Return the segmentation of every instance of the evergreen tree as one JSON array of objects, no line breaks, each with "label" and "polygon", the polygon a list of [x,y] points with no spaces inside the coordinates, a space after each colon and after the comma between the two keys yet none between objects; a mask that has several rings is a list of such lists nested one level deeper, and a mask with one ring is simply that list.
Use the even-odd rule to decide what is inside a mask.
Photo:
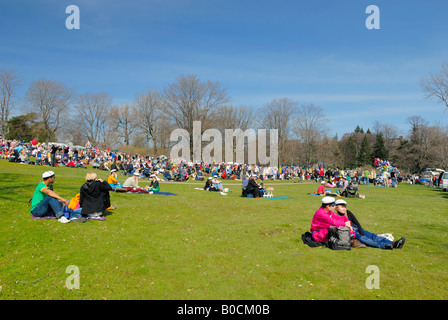
[{"label": "evergreen tree", "polygon": [[35,113],[30,113],[13,117],[8,121],[8,125],[10,129],[9,135],[8,133],[6,137],[8,139],[15,139],[20,140],[29,141],[35,138],[39,139],[40,130],[42,126],[36,121],[37,117]]},{"label": "evergreen tree", "polygon": [[367,135],[364,135],[364,137],[362,141],[359,153],[357,158],[358,160],[358,164],[362,166],[363,165],[369,164],[371,161],[371,155],[370,144],[367,138]]},{"label": "evergreen tree", "polygon": [[344,157],[344,163],[345,167],[352,168],[355,166],[357,161],[356,156],[356,147],[355,142],[352,136],[350,136],[345,143],[343,147]]},{"label": "evergreen tree", "polygon": [[373,158],[378,158],[382,160],[387,160],[389,156],[388,150],[387,150],[385,146],[384,139],[381,133],[379,133],[376,135],[376,139],[373,152],[372,154]]}]

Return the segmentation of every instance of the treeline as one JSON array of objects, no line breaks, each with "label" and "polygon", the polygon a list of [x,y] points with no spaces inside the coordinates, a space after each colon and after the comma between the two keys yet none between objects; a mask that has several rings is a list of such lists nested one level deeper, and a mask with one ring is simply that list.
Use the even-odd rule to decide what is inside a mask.
[{"label": "treeline", "polygon": [[[0,75],[1,112],[0,133],[5,139],[36,140],[43,142],[56,141],[69,141],[74,145],[84,145],[88,140],[95,147],[133,153],[157,155],[169,155],[171,147],[177,142],[170,141],[171,131],[180,128],[192,133],[193,121],[201,121],[201,133],[210,128],[218,129],[224,134],[225,129],[278,129],[278,143],[279,165],[303,165],[321,163],[328,167],[353,168],[373,164],[373,158],[392,161],[397,167],[410,172],[418,172],[428,166],[447,168],[448,142],[447,128],[441,125],[430,125],[423,119],[417,116],[408,117],[410,127],[407,135],[399,135],[395,126],[377,121],[366,132],[358,126],[353,132],[347,133],[340,138],[336,136],[329,137],[326,131],[331,123],[327,122],[322,108],[313,104],[303,104],[285,97],[274,99],[256,110],[252,106],[232,104],[227,90],[218,82],[200,80],[196,75],[179,75],[175,81],[166,85],[161,91],[149,88],[143,92],[136,92],[133,101],[127,104],[115,105],[111,96],[104,92],[91,92],[79,93],[60,82],[46,79],[40,79],[32,82],[23,97],[17,97],[17,90],[21,85],[20,77],[13,71],[2,71]],[[19,108],[21,116],[9,117],[13,108]]]}]

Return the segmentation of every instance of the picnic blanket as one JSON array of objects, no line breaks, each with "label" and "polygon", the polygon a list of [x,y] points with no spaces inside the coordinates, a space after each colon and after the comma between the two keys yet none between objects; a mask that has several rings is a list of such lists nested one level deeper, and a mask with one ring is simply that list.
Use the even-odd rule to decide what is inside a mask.
[{"label": "picnic blanket", "polygon": [[[37,217],[32,215],[32,219],[37,219],[41,220],[50,219],[56,219],[56,217],[55,216],[51,216]],[[99,216],[101,217],[86,217],[87,219],[92,220],[97,220],[104,221],[107,219],[103,216]]]},{"label": "picnic blanket", "polygon": [[264,198],[268,200],[272,200],[287,199],[292,197],[285,196],[282,196],[278,197],[274,197]]},{"label": "picnic blanket", "polygon": [[115,192],[121,192],[138,194],[142,194],[161,195],[178,195],[173,193],[167,192],[151,192],[140,188],[136,189],[132,188],[116,188]]},{"label": "picnic blanket", "polygon": [[173,193],[167,192],[154,192],[149,194],[156,195],[178,195]]}]

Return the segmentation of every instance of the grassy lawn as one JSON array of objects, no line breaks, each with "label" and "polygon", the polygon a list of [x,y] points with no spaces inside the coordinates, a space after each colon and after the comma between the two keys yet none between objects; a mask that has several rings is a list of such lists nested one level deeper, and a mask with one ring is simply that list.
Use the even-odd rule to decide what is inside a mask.
[{"label": "grassy lawn", "polygon": [[[290,196],[290,200],[242,199],[240,182],[231,182],[228,186],[233,192],[225,196],[215,193],[195,190],[205,184],[169,183],[161,182],[161,191],[172,192],[178,196],[111,193],[112,203],[118,206],[105,220],[63,224],[55,220],[35,220],[30,217],[28,202],[46,167],[15,164],[0,159],[0,299],[56,299],[178,299],[182,300],[257,299],[295,300],[310,299],[367,299],[371,300],[420,299],[447,299],[448,193],[426,187],[400,184],[398,189],[360,186],[360,193],[365,195],[366,199],[346,199],[351,209],[366,230],[376,233],[393,233],[395,238],[406,236],[406,244],[402,250],[383,250],[372,248],[353,249],[349,251],[335,251],[325,248],[310,248],[302,243],[300,235],[309,229],[312,217],[322,198],[306,194],[317,190],[318,185],[314,183],[275,183],[274,196]],[[55,191],[66,198],[74,197],[84,182],[85,174],[91,170],[56,167]],[[365,282],[371,274],[365,271],[370,264],[379,267],[380,289],[368,289]],[[66,280],[72,274],[66,272],[68,266],[79,267],[79,289],[66,289]],[[95,170],[100,178],[107,179],[108,172]],[[140,186],[144,186],[146,181],[141,179]],[[119,175],[119,180],[123,183],[124,177]]]}]

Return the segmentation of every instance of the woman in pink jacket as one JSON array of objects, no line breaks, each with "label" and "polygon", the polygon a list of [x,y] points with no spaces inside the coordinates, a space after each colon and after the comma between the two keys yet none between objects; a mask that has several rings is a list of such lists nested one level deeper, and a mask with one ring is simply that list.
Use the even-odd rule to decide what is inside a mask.
[{"label": "woman in pink jacket", "polygon": [[351,221],[345,216],[339,216],[335,211],[335,198],[329,196],[322,198],[322,204],[320,208],[316,211],[313,217],[311,224],[311,229],[312,237],[315,241],[322,242],[328,242],[328,234],[330,226],[346,226],[350,228],[350,233],[354,239],[355,234],[351,226]]}]

